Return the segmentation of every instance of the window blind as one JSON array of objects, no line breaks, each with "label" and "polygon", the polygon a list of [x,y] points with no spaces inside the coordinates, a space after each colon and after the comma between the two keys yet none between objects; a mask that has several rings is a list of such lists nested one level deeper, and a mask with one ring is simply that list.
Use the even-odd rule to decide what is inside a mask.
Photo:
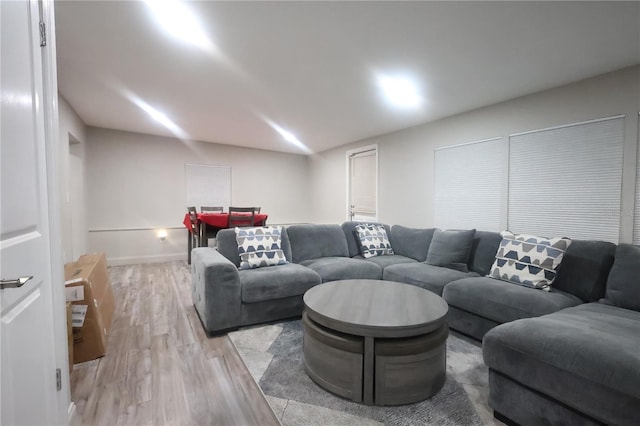
[{"label": "window blind", "polygon": [[205,165],[185,164],[186,202],[186,206],[195,206],[199,211],[201,206],[223,206],[226,212],[231,202],[231,168],[228,166],[217,166]]},{"label": "window blind", "polygon": [[634,214],[634,225],[633,244],[640,244],[640,118],[639,116],[638,133],[638,139],[636,171],[635,205]]},{"label": "window blind", "polygon": [[434,163],[435,173],[434,220],[436,226],[443,229],[475,229],[489,231],[501,231],[502,204],[506,191],[506,145],[501,137],[435,150]]},{"label": "window blind", "polygon": [[598,239],[618,243],[619,234],[624,132],[624,116],[605,119],[514,135],[510,136],[509,151],[508,227],[511,231],[551,237],[564,236],[576,239]]}]

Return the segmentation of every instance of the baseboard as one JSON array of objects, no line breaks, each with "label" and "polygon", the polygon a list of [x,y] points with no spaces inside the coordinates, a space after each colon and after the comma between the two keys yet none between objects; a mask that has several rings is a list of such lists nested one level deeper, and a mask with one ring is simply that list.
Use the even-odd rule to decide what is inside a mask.
[{"label": "baseboard", "polygon": [[187,253],[173,253],[158,255],[132,256],[110,258],[110,257],[107,258],[107,262],[109,266],[116,266],[137,264],[150,263],[154,263],[171,261],[182,260],[187,261]]}]

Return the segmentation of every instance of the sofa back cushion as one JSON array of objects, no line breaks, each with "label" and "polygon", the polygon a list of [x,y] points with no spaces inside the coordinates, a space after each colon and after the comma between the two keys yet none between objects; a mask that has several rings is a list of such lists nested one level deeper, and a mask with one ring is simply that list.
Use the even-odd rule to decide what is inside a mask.
[{"label": "sofa back cushion", "polygon": [[223,229],[218,232],[216,236],[216,247],[218,251],[221,254],[233,263],[234,263],[236,267],[240,267],[240,258],[238,250],[238,246],[235,231],[232,227],[228,229]]},{"label": "sofa back cushion", "polygon": [[609,242],[588,240],[573,240],[566,252],[556,278],[553,284],[553,288],[572,294],[587,302],[597,301],[604,296],[610,269],[613,263],[616,250],[615,244]]},{"label": "sofa back cushion", "polygon": [[445,231],[437,229],[435,232],[427,254],[426,263],[433,266],[444,267],[462,272],[468,272],[468,266],[469,258],[476,230],[447,230]]},{"label": "sofa back cushion", "polygon": [[[240,268],[241,262],[236,237],[235,228],[229,228],[227,229],[223,229],[218,232],[216,236],[216,247],[218,251],[221,254],[233,263],[236,267]],[[286,259],[289,260],[292,258],[291,247],[288,236],[287,230],[284,226],[281,233],[281,248]]]},{"label": "sofa back cushion", "polygon": [[394,225],[391,229],[390,238],[392,247],[396,255],[400,255],[414,259],[420,262],[424,262],[426,258],[436,228],[424,229],[409,228],[399,225]]},{"label": "sofa back cushion", "polygon": [[471,251],[468,265],[470,271],[476,272],[482,276],[489,274],[502,238],[499,232],[481,231],[476,231]]},{"label": "sofa back cushion", "polygon": [[608,277],[605,297],[602,302],[619,307],[636,311],[640,311],[640,246],[628,244],[620,244],[616,249],[614,262]]},{"label": "sofa back cushion", "polygon": [[327,224],[329,225],[304,224],[299,225],[293,225],[287,228],[293,262],[298,263],[307,260],[325,257],[349,257],[349,251],[345,234],[339,225]]},{"label": "sofa back cushion", "polygon": [[353,257],[358,255],[362,255],[361,250],[361,246],[356,229],[356,226],[363,224],[367,224],[380,225],[384,226],[388,237],[390,234],[390,229],[388,225],[383,224],[376,222],[365,222],[347,221],[342,224],[341,227],[347,242],[348,250],[348,256]]}]

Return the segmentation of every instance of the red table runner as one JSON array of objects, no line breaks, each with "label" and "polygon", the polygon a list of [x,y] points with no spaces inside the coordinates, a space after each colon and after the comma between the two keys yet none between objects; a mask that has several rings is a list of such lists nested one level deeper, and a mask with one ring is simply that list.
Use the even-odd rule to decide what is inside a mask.
[{"label": "red table runner", "polygon": [[[204,223],[210,226],[218,228],[227,228],[229,219],[229,213],[197,213],[197,217],[199,221]],[[266,214],[255,214],[254,219],[255,226],[263,226],[266,222],[268,215]],[[191,230],[191,220],[189,214],[187,213],[184,218],[183,223],[187,229]]]}]

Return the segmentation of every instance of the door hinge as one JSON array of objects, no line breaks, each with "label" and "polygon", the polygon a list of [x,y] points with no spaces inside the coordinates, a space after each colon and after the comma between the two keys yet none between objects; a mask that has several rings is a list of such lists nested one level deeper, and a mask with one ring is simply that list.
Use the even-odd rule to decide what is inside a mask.
[{"label": "door hinge", "polygon": [[46,36],[46,26],[44,22],[42,21],[39,22],[40,34],[40,46],[42,47],[46,46],[46,41],[47,43]]},{"label": "door hinge", "polygon": [[60,391],[62,389],[62,385],[61,370],[62,369],[58,368],[56,370],[56,385],[57,391]]}]

